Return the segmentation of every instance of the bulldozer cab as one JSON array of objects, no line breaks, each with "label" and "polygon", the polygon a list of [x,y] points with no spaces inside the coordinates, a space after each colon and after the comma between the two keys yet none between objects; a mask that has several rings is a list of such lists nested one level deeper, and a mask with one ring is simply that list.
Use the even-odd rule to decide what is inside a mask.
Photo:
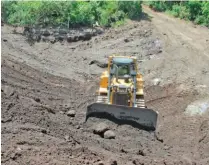
[{"label": "bulldozer cab", "polygon": [[114,57],[112,60],[112,62],[110,74],[114,75],[118,78],[129,78],[135,70],[134,63],[133,59],[126,58],[122,58]]}]

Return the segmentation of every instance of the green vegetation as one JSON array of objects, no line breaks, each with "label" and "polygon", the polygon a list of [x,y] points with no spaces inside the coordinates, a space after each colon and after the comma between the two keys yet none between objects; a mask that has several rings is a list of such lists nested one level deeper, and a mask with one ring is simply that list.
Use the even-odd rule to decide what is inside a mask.
[{"label": "green vegetation", "polygon": [[179,18],[192,21],[197,24],[202,24],[208,27],[209,27],[209,1],[150,1],[145,3],[151,7],[151,8],[157,11],[165,11],[171,14],[176,17],[180,17]]},{"label": "green vegetation", "polygon": [[125,18],[135,19],[139,17],[142,11],[141,6],[141,2],[139,1],[78,1],[34,1],[2,1],[2,13],[3,19],[6,23],[14,25],[32,25],[55,26],[61,26],[59,25],[68,26],[91,26],[97,22],[103,26],[115,26],[123,24]]}]

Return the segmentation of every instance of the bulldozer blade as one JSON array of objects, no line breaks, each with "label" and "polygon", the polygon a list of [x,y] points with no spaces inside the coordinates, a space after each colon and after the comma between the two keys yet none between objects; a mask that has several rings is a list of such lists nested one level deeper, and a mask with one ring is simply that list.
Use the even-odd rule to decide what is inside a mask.
[{"label": "bulldozer blade", "polygon": [[149,131],[155,131],[157,122],[158,113],[155,111],[151,109],[144,108],[130,107],[118,105],[114,105],[98,103],[93,103],[87,107],[86,120],[87,121],[89,117],[96,117],[101,118],[108,119],[120,125],[123,124],[127,124],[137,128],[142,129]]}]

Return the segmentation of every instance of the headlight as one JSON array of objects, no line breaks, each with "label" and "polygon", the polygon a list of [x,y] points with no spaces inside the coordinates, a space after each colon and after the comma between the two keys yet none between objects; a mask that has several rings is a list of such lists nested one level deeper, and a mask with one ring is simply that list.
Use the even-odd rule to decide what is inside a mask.
[{"label": "headlight", "polygon": [[113,86],[113,90],[116,91],[117,91],[117,86]]},{"label": "headlight", "polygon": [[131,92],[131,87],[129,87],[127,88],[128,92]]}]

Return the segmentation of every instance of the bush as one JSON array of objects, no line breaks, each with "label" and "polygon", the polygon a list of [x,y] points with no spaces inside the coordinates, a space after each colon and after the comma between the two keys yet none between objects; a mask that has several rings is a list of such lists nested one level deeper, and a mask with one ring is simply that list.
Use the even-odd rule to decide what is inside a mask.
[{"label": "bush", "polygon": [[7,23],[14,25],[34,25],[55,26],[61,25],[68,26],[89,26],[93,25],[96,21],[100,24],[104,26],[110,26],[117,22],[122,22],[125,18],[129,18],[133,19],[139,17],[142,11],[141,7],[141,3],[138,1],[123,2],[117,1],[56,1],[52,2],[48,1],[29,1],[31,2],[16,1],[12,2],[4,1],[2,4],[2,8],[4,19]]},{"label": "bush", "polygon": [[190,12],[189,11],[186,7],[187,6],[180,6],[180,10],[179,17],[182,19],[189,20],[190,16]]},{"label": "bush", "polygon": [[118,5],[119,10],[121,10],[126,13],[127,13],[128,17],[132,19],[135,19],[140,17],[142,11],[141,2],[139,1],[119,1],[118,3],[119,7]]},{"label": "bush", "polygon": [[179,18],[193,21],[198,24],[202,24],[208,26],[209,28],[209,2],[207,1],[149,1],[151,2],[146,2],[149,6],[155,10],[160,11],[165,11],[171,14],[176,17],[180,17]]},{"label": "bush", "polygon": [[203,24],[207,26],[208,28],[209,26],[209,2],[203,2],[202,7],[202,14],[204,18],[204,20]]},{"label": "bush", "polygon": [[181,9],[179,5],[173,5],[172,8],[172,13],[175,17],[179,17]]},{"label": "bush", "polygon": [[160,1],[150,1],[149,3],[149,7],[150,7],[155,10],[158,11],[160,11],[161,12],[166,10],[165,3],[166,2]]}]

